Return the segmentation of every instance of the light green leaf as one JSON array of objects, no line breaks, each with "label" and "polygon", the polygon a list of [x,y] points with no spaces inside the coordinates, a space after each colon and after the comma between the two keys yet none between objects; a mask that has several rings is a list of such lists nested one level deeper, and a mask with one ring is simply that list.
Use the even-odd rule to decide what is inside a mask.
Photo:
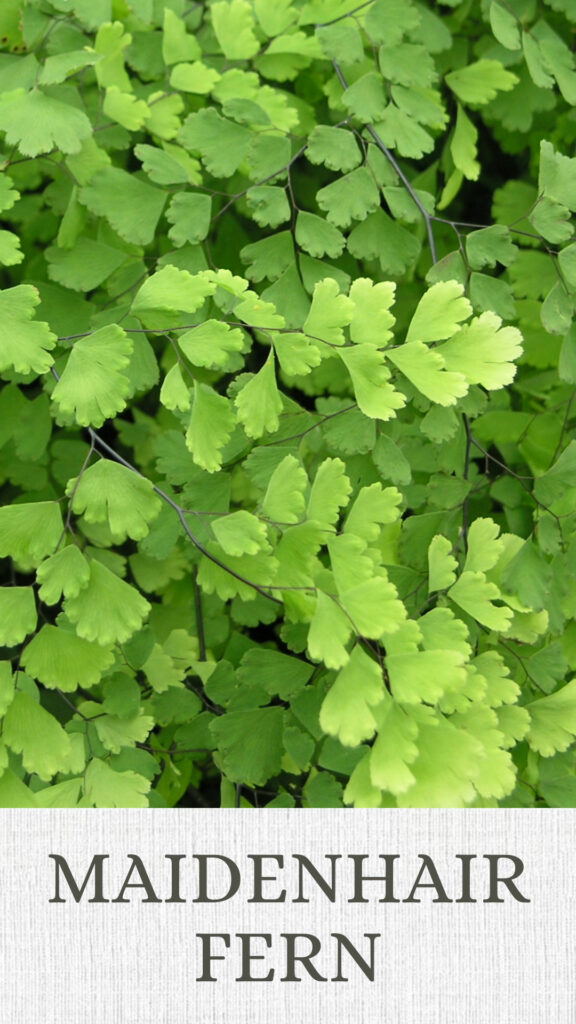
[{"label": "light green leaf", "polygon": [[349,639],[353,628],[348,618],[340,608],[335,600],[323,592],[318,590],[316,605],[308,633],[308,652],[313,661],[323,661],[328,668],[339,669],[346,665],[350,657],[345,646]]},{"label": "light green leaf", "polygon": [[216,320],[207,320],[206,322],[179,336],[178,344],[182,352],[193,364],[204,367],[225,369],[232,353],[241,352],[244,345],[243,333],[237,328],[232,329],[226,324]]},{"label": "light green leaf", "polygon": [[75,625],[78,636],[103,645],[125,641],[140,628],[150,609],[149,602],[136,590],[117,576],[96,559],[90,563],[90,582],[77,596],[65,600],[64,609],[71,622]]},{"label": "light green leaf", "polygon": [[204,240],[209,231],[212,205],[211,196],[201,193],[187,193],[181,192],[174,196],[166,213],[167,220],[173,225],[168,234],[175,245],[182,246],[188,242],[195,243]]},{"label": "light green leaf", "polygon": [[317,470],[311,489],[307,509],[307,518],[321,525],[328,532],[333,532],[339,516],[339,510],[347,505],[352,488],[345,471],[345,463],[340,459],[325,459]]},{"label": "light green leaf", "polygon": [[444,78],[447,84],[463,103],[468,103],[476,105],[483,105],[494,99],[499,91],[510,91],[518,82],[517,76],[508,70],[497,60],[481,59],[463,68],[448,73]]},{"label": "light green leaf", "polygon": [[416,341],[425,342],[440,341],[451,337],[458,329],[461,322],[469,318],[472,313],[472,306],[464,294],[464,287],[456,281],[441,281],[431,287],[421,298],[411,321],[406,337],[406,342]]},{"label": "light green leaf", "polygon": [[482,572],[487,571],[494,567],[503,553],[505,548],[504,541],[498,538],[501,529],[492,519],[480,518],[473,521],[468,531],[468,548],[464,566],[464,570],[474,572]]},{"label": "light green leaf", "polygon": [[22,754],[22,763],[27,772],[37,774],[42,780],[49,781],[58,771],[66,771],[72,752],[70,738],[57,720],[27,693],[21,691],[16,693],[4,719],[3,730],[3,739],[7,746],[17,754]]},{"label": "light green leaf", "polygon": [[37,502],[0,507],[0,557],[9,557],[28,566],[35,566],[54,551],[62,535],[63,525],[60,510],[57,502]]},{"label": "light green leaf", "polygon": [[260,44],[254,33],[254,17],[252,11],[252,5],[245,0],[218,0],[217,4],[213,3],[210,9],[213,28],[217,38],[226,58],[230,60],[243,60],[251,58],[258,52]]},{"label": "light green leaf", "polygon": [[181,411],[186,411],[190,408],[191,402],[191,393],[190,388],[184,381],[180,365],[176,362],[173,367],[167,373],[162,384],[160,395],[160,400],[164,407],[172,411],[177,409]]},{"label": "light green leaf", "polygon": [[315,257],[320,257],[327,255],[333,260],[342,254],[345,244],[345,238],[338,229],[321,217],[301,210],[297,215],[295,234],[296,243],[306,252]]},{"label": "light green leaf", "polygon": [[516,374],[516,367],[513,361],[522,355],[522,335],[516,327],[501,327],[501,318],[490,312],[484,312],[462,328],[438,349],[445,360],[447,369],[462,373],[470,384],[480,384],[489,390],[497,390],[511,383]]},{"label": "light green leaf", "polygon": [[348,130],[325,125],[317,125],[309,136],[306,157],[314,165],[322,164],[332,170],[339,171],[345,173],[352,170],[361,163],[361,154],[354,135]]},{"label": "light green leaf", "polygon": [[464,376],[456,371],[447,371],[444,359],[438,351],[430,349],[422,341],[414,341],[387,351],[387,358],[394,363],[419,391],[432,401],[444,406],[453,405],[468,392],[468,384]]},{"label": "light green leaf", "polygon": [[27,635],[35,631],[37,620],[37,614],[33,588],[24,586],[0,587],[0,645],[11,647],[21,643]]},{"label": "light green leaf", "polygon": [[261,786],[281,771],[282,735],[284,712],[280,706],[255,710],[232,712],[211,721],[210,730],[218,746],[218,755],[225,775],[233,782],[241,782],[253,786]]},{"label": "light green leaf", "polygon": [[137,131],[142,128],[150,113],[147,103],[143,100],[138,100],[133,94],[121,91],[118,87],[113,85],[106,90],[103,105],[103,111],[105,115],[125,128],[129,131]]},{"label": "light green leaf", "polygon": [[[478,132],[475,126],[458,103],[455,129],[450,144],[450,150],[456,170],[467,179],[475,181],[479,178],[481,168],[477,158],[478,154],[477,146]],[[444,196],[442,206],[447,205],[449,200],[444,201]]]},{"label": "light green leaf", "polygon": [[195,382],[192,411],[186,434],[186,446],[192,454],[195,463],[211,474],[221,469],[222,461],[221,451],[229,439],[235,426],[235,418],[230,403],[226,397],[218,394],[209,385]]},{"label": "light green leaf", "polygon": [[456,578],[458,563],[451,553],[452,545],[448,539],[439,533],[433,537],[428,549],[429,593],[446,589],[452,585]]},{"label": "light green leaf", "polygon": [[344,746],[357,746],[364,741],[371,738],[376,730],[376,720],[371,709],[381,701],[384,691],[382,672],[378,664],[359,647],[355,647],[348,662],[338,674],[335,681],[322,704],[320,712],[320,724],[325,733],[337,737]]},{"label": "light green leaf", "polygon": [[166,193],[148,184],[128,172],[116,167],[104,167],[93,176],[89,184],[81,188],[79,192],[80,201],[94,214],[104,217],[121,237],[127,241],[139,245],[147,245],[153,241],[158,223],[166,201]]},{"label": "light green leaf", "polygon": [[36,574],[37,581],[40,585],[39,592],[39,597],[45,604],[50,605],[56,604],[62,596],[69,597],[77,596],[81,589],[89,583],[89,565],[79,548],[74,544],[69,544],[47,559],[38,568]]},{"label": "light green leaf", "polygon": [[404,395],[398,391],[389,383],[390,373],[384,363],[384,356],[370,344],[363,344],[340,349],[338,353],[350,374],[356,400],[361,411],[368,417],[386,421],[394,417],[398,409],[403,408],[406,402]]},{"label": "light green leaf", "polygon": [[88,523],[107,523],[113,538],[116,542],[122,542],[128,537],[138,541],[149,533],[149,525],[159,513],[161,504],[149,480],[112,460],[101,458],[98,462],[86,469],[80,477],[69,481],[66,492],[71,498],[72,510],[79,515],[83,515]]},{"label": "light green leaf", "polygon": [[307,473],[297,459],[292,455],[286,455],[275,469],[268,484],[262,503],[262,514],[274,522],[291,523],[297,523],[303,518],[305,509],[305,494],[308,484]]},{"label": "light green leaf", "polygon": [[109,418],[126,408],[126,401],[132,390],[128,376],[123,372],[128,366],[133,346],[131,341],[120,327],[111,325],[99,329],[87,337],[77,340],[74,344],[63,372],[52,393],[52,399],[62,414],[67,417],[73,417],[80,425],[99,427]]},{"label": "light green leaf", "polygon": [[115,771],[107,762],[95,757],[90,762],[86,771],[84,781],[84,791],[83,806],[109,808],[143,808],[148,807],[148,800],[146,795],[150,789],[150,781],[140,774],[133,771]]},{"label": "light green leaf", "polygon": [[276,382],[274,359],[273,349],[263,366],[257,374],[251,378],[238,393],[235,399],[238,419],[242,424],[248,436],[255,438],[261,437],[265,432],[272,433],[278,429],[279,423],[279,416],[283,407],[282,400]]},{"label": "light green leaf", "polygon": [[194,275],[171,265],[167,265],[147,279],[137,292],[132,304],[132,312],[138,316],[148,328],[162,328],[170,323],[170,316],[177,312],[194,313],[201,307],[207,297],[213,294],[216,287],[214,282],[199,274]]},{"label": "light green leaf", "polygon": [[573,680],[554,693],[525,705],[530,717],[530,727],[527,737],[529,745],[544,757],[549,757],[558,751],[564,751],[573,743],[576,735],[576,680]]},{"label": "light green leaf", "polygon": [[[52,96],[37,89],[27,92],[22,88],[0,95],[0,131],[5,132],[5,140],[8,146],[17,146],[23,156],[34,157],[41,153],[49,153],[53,148],[68,154],[78,153],[82,147],[82,142],[92,134],[92,125],[83,110],[68,101],[71,95],[56,86]],[[72,97],[77,95],[73,89]]]},{"label": "light green leaf", "polygon": [[162,48],[162,56],[165,64],[169,65],[198,59],[201,55],[201,49],[199,43],[193,35],[187,33],[185,21],[176,14],[170,7],[164,6],[164,14]]},{"label": "light green leaf", "polygon": [[213,520],[211,524],[213,533],[223,550],[228,554],[235,556],[240,556],[245,554],[254,555],[261,551],[270,551],[271,547],[269,543],[266,524],[258,520],[256,516],[243,509],[221,518]]},{"label": "light green leaf", "polygon": [[389,311],[395,299],[396,283],[390,282],[373,283],[369,278],[360,278],[354,281],[350,289],[350,298],[354,303],[354,312],[350,326],[350,335],[352,340],[358,344],[369,343],[378,348],[385,347],[392,336],[392,328],[395,322],[395,316]]},{"label": "light green leaf", "polygon": [[483,573],[466,571],[458,579],[448,592],[448,596],[464,611],[483,625],[491,629],[504,633],[508,631],[513,615],[510,608],[503,606],[497,606],[493,602],[501,598],[500,591],[494,583],[488,581]]},{"label": "light green leaf", "polygon": [[179,63],[173,67],[170,77],[170,84],[173,90],[178,91],[204,95],[210,93],[221,78],[219,72],[199,60],[192,63]]},{"label": "light green leaf", "polygon": [[220,116],[215,109],[210,107],[188,115],[180,132],[179,140],[185,148],[200,155],[209,173],[219,177],[230,177],[238,168],[248,154],[252,141],[252,134],[248,129]]},{"label": "light green leaf", "polygon": [[353,534],[370,544],[378,540],[381,531],[379,526],[396,522],[400,517],[400,511],[398,507],[402,499],[401,493],[394,487],[383,488],[379,482],[361,489],[352,506],[346,520],[343,532]]},{"label": "light green leaf", "polygon": [[49,688],[57,688],[65,692],[75,691],[78,687],[89,688],[98,683],[104,671],[113,664],[114,658],[112,651],[83,639],[67,630],[46,624],[25,648],[20,662],[27,673]]},{"label": "light green leaf", "polygon": [[32,320],[35,308],[40,303],[40,296],[36,288],[27,283],[0,291],[0,373],[12,368],[19,373],[31,373],[42,374],[48,371],[53,362],[50,351],[56,345],[56,337],[49,329],[48,324]]}]

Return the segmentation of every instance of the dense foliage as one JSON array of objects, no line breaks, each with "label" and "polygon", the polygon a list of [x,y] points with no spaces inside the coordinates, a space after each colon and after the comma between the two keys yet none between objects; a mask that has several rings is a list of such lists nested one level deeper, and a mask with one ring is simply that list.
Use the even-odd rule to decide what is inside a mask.
[{"label": "dense foliage", "polygon": [[576,171],[576,69],[570,43],[576,22],[576,0],[374,0],[359,5],[350,0],[4,0],[0,8],[0,128],[1,164],[0,419],[0,645],[0,807],[201,806],[576,806],[576,464],[575,419]]}]

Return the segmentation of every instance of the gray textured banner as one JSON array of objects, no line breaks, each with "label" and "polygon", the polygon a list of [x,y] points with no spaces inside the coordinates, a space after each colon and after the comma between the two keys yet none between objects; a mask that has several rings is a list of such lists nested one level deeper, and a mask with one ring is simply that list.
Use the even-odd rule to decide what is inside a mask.
[{"label": "gray textured banner", "polygon": [[[0,947],[1,951],[0,1004],[6,1024],[313,1024],[331,1021],[348,1024],[574,1024],[576,1013],[574,839],[576,811],[427,811],[41,811],[0,811]],[[78,903],[51,853],[66,858],[72,882],[80,887],[95,854],[101,854]],[[525,870],[515,878],[516,890],[531,902],[520,902],[509,887],[494,878],[514,874],[512,856],[522,859]],[[236,894],[220,902],[198,902],[204,868],[208,896],[217,897],[238,886]],[[218,855],[234,860],[240,874],[220,860],[201,855]],[[94,882],[101,881],[103,903],[94,902]],[[386,881],[359,881],[359,874],[388,877]],[[274,902],[253,903],[255,881],[261,897]],[[54,904],[56,874],[63,902]],[[307,961],[316,978],[297,957],[316,953]],[[198,981],[204,970],[218,980]],[[270,981],[237,981],[243,975]],[[335,881],[335,902],[328,896]],[[463,896],[478,902],[455,902]]]}]

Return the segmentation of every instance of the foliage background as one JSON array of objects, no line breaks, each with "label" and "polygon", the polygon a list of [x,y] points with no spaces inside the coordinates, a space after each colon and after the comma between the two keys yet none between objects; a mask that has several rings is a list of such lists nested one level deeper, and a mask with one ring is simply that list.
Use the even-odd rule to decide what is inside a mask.
[{"label": "foliage background", "polygon": [[576,244],[571,241],[576,207],[574,0],[445,1],[235,0],[188,4],[181,0],[6,0],[0,11],[1,212],[0,371],[0,553],[3,570],[0,604],[0,806],[553,806],[576,806],[576,601],[576,447],[574,440]]}]

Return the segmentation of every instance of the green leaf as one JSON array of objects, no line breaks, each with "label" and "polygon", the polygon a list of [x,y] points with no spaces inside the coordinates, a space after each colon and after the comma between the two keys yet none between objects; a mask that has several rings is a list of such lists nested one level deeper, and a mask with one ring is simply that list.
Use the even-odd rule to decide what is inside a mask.
[{"label": "green leaf", "polygon": [[401,515],[398,507],[403,497],[394,486],[383,489],[381,483],[375,483],[361,489],[352,506],[346,520],[344,531],[359,537],[368,543],[376,542],[380,535],[380,526],[396,522]]},{"label": "green leaf", "polygon": [[88,765],[84,779],[84,797],[82,802],[83,806],[106,808],[143,808],[149,806],[147,795],[150,789],[150,781],[134,771],[116,771],[105,761],[98,758],[93,758]]},{"label": "green leaf", "polygon": [[15,681],[12,675],[11,666],[10,662],[3,660],[0,664],[0,715],[4,715],[12,701],[15,693]]},{"label": "green leaf", "polygon": [[498,91],[511,91],[518,81],[517,76],[503,67],[498,60],[481,59],[461,69],[449,73],[444,77],[447,84],[463,103],[468,103],[476,105],[483,105],[494,99]]},{"label": "green leaf", "polygon": [[246,200],[254,220],[261,226],[276,227],[280,224],[290,219],[291,213],[290,207],[285,190],[279,187],[263,185],[249,189],[246,195]]},{"label": "green leaf", "polygon": [[250,379],[238,393],[235,399],[238,419],[242,424],[248,436],[254,438],[261,437],[265,432],[272,433],[278,429],[279,423],[279,415],[282,410],[282,400],[276,382],[274,359],[274,354],[272,350],[260,371]]},{"label": "green leaf", "polygon": [[385,282],[374,284],[369,278],[359,278],[354,281],[350,289],[350,298],[354,303],[354,312],[350,327],[350,335],[352,340],[358,344],[369,343],[378,348],[384,347],[392,336],[392,328],[395,322],[395,316],[389,311],[395,299],[395,284],[391,282]]},{"label": "green leaf", "polygon": [[75,626],[78,636],[105,646],[115,642],[124,642],[140,628],[150,609],[149,603],[141,594],[98,561],[94,559],[90,564],[90,582],[77,596],[66,599],[64,607],[67,616]]},{"label": "green leaf", "polygon": [[275,469],[269,481],[262,503],[262,514],[273,522],[296,523],[302,519],[305,511],[305,493],[308,483],[307,475],[303,467],[293,455],[286,455]]},{"label": "green leaf", "polygon": [[5,132],[5,140],[8,146],[17,146],[23,156],[32,157],[56,149],[68,154],[78,153],[82,147],[82,142],[92,134],[92,126],[86,114],[74,104],[75,90],[71,95],[61,89],[55,88],[52,95],[36,89],[28,92],[21,88],[0,95],[0,131]]},{"label": "green leaf", "polygon": [[46,253],[49,266],[49,275],[52,280],[74,290],[86,292],[98,287],[126,262],[127,253],[86,237],[80,237],[71,248],[49,247]]},{"label": "green leaf", "polygon": [[522,354],[522,336],[516,327],[501,327],[501,318],[490,312],[484,312],[462,328],[438,349],[445,361],[447,369],[462,373],[470,384],[480,384],[489,390],[497,390],[511,383],[516,374],[516,367],[513,361]]},{"label": "green leaf", "polygon": [[494,583],[488,581],[482,572],[464,571],[448,592],[450,598],[464,611],[483,625],[491,629],[506,633],[509,628],[513,613],[508,607],[498,606],[492,603],[502,597],[498,588]]},{"label": "green leaf", "polygon": [[418,724],[401,708],[392,701],[388,701],[378,715],[379,725],[378,734],[369,756],[370,779],[375,787],[389,791],[396,795],[404,793],[416,781],[409,767],[418,756],[418,747],[415,741],[418,735]]},{"label": "green leaf", "polygon": [[207,320],[206,322],[179,336],[178,341],[179,347],[183,353],[193,364],[210,368],[218,368],[225,369],[232,353],[243,351],[244,343],[242,332],[238,328],[232,329],[227,325],[216,320]]},{"label": "green leaf", "polygon": [[242,782],[252,786],[262,786],[280,772],[281,764],[281,742],[284,712],[282,708],[275,707],[249,711],[231,712],[212,721],[210,730],[218,746],[218,754],[224,774],[233,782]]},{"label": "green leaf", "polygon": [[351,654],[349,661],[338,674],[333,685],[324,700],[320,712],[320,724],[325,733],[337,737],[344,746],[356,746],[373,736],[376,729],[376,720],[371,708],[382,700],[384,689],[382,672],[377,663],[364,653],[360,647],[355,647]]},{"label": "green leaf", "polygon": [[166,6],[164,12],[162,47],[162,54],[165,64],[169,65],[194,60],[200,57],[202,52],[199,43],[193,35],[187,33],[185,21],[177,15],[175,11]]},{"label": "green leaf", "polygon": [[62,535],[63,526],[59,505],[55,502],[37,502],[0,507],[0,557],[11,557],[17,562],[34,567],[55,550]]},{"label": "green leaf", "polygon": [[222,449],[229,439],[235,426],[235,419],[228,399],[218,394],[208,385],[195,382],[192,410],[186,435],[186,446],[192,454],[195,463],[210,473],[218,472],[222,464]]},{"label": "green leaf", "polygon": [[364,220],[368,214],[377,209],[380,204],[380,196],[378,188],[373,176],[367,167],[363,166],[342,177],[321,189],[316,194],[316,201],[321,210],[325,212],[330,223],[341,228],[346,228],[350,226],[353,220]]},{"label": "green leaf", "polygon": [[261,522],[253,515],[245,510],[239,510],[224,517],[213,520],[212,525],[212,530],[219,544],[226,553],[235,556],[240,556],[246,554],[254,555],[261,551],[270,551],[266,524]]},{"label": "green leaf", "polygon": [[418,341],[423,342],[440,341],[451,337],[457,332],[462,321],[469,318],[472,312],[472,307],[464,295],[464,288],[457,281],[442,281],[432,286],[421,298],[411,321],[406,338],[406,342]]},{"label": "green leaf", "polygon": [[77,596],[81,589],[88,584],[90,572],[88,563],[79,548],[71,544],[62,548],[55,554],[45,560],[37,569],[36,578],[40,585],[39,592],[39,597],[45,604],[50,605],[56,604],[62,596],[69,597]]},{"label": "green leaf", "polygon": [[166,216],[169,222],[173,225],[169,232],[169,236],[176,246],[181,246],[189,242],[193,243],[201,241],[206,238],[210,225],[212,205],[211,196],[200,193],[177,193],[171,201]]},{"label": "green leaf", "polygon": [[429,349],[422,341],[414,341],[387,351],[387,357],[411,382],[419,391],[432,401],[444,406],[456,405],[458,399],[464,396],[468,390],[468,384],[462,373],[455,371],[447,371],[444,359],[438,351]]},{"label": "green leaf", "polygon": [[354,312],[353,302],[345,296],[340,294],[338,283],[332,278],[326,278],[315,285],[311,308],[303,326],[304,332],[313,338],[321,340],[333,345],[343,345],[345,340],[342,328],[350,323]]},{"label": "green leaf", "polygon": [[484,518],[479,518],[472,523],[468,531],[468,545],[464,569],[473,572],[482,572],[487,571],[494,567],[503,553],[505,548],[504,540],[498,538],[500,528],[492,519]]},{"label": "green leaf", "polygon": [[114,654],[109,650],[79,637],[67,630],[46,624],[26,647],[22,655],[21,663],[26,672],[49,688],[57,688],[65,692],[75,691],[78,687],[89,688],[99,682],[103,672],[111,666],[114,660]]},{"label": "green leaf", "polygon": [[346,89],[342,97],[342,103],[349,112],[357,116],[362,122],[369,124],[380,121],[384,114],[387,101],[382,77],[377,73],[371,71],[364,75]]},{"label": "green leaf", "polygon": [[543,139],[540,146],[539,187],[539,192],[551,200],[576,212],[576,186],[574,176],[575,159],[556,152],[552,143]]},{"label": "green leaf", "polygon": [[495,37],[500,44],[506,48],[512,50],[519,50],[521,46],[520,28],[518,20],[513,11],[497,0],[492,0],[489,11],[490,24]]},{"label": "green leaf", "polygon": [[0,587],[0,645],[11,647],[21,643],[27,635],[35,631],[37,620],[37,615],[33,587],[13,587]]},{"label": "green leaf", "polygon": [[322,360],[322,355],[318,346],[310,342],[306,336],[298,333],[287,333],[285,334],[273,334],[272,339],[277,358],[281,368],[288,376],[309,374],[312,369],[320,364]]},{"label": "green leaf", "polygon": [[455,581],[458,564],[452,553],[452,545],[448,539],[439,534],[433,537],[428,549],[429,593],[450,588]]},{"label": "green leaf", "polygon": [[[456,122],[450,145],[450,150],[456,170],[468,180],[476,181],[480,174],[481,168],[478,159],[478,151],[477,146],[478,132],[475,126],[465,113],[462,107],[458,104]],[[444,201],[444,196],[442,206],[448,205],[448,200]]]},{"label": "green leaf", "polygon": [[515,260],[518,252],[517,247],[512,244],[509,230],[501,225],[492,225],[491,227],[471,232],[466,239],[466,251],[468,262],[472,269],[479,270],[484,266],[495,267],[497,263],[507,266]]},{"label": "green leaf", "polygon": [[49,781],[58,771],[66,771],[72,752],[70,738],[56,719],[27,693],[21,691],[16,693],[4,719],[3,738],[7,746],[17,754],[22,754],[22,763],[27,772],[37,774],[42,780]]},{"label": "green leaf", "polygon": [[243,60],[251,58],[258,52],[260,44],[254,33],[254,20],[251,4],[244,0],[219,0],[210,7],[213,29],[226,58],[233,60]]},{"label": "green leaf", "polygon": [[339,459],[325,459],[317,471],[310,492],[307,509],[307,517],[321,525],[323,529],[332,532],[339,517],[339,510],[347,505],[352,488],[345,471],[345,463]]},{"label": "green leaf", "polygon": [[573,680],[554,693],[525,705],[530,717],[530,727],[527,737],[529,745],[544,757],[549,757],[558,751],[565,751],[573,742],[576,735],[576,680]]},{"label": "green leaf", "polygon": [[140,541],[149,531],[149,525],[158,515],[161,505],[150,481],[116,462],[103,458],[83,472],[81,476],[68,482],[66,493],[71,497],[71,505],[74,512],[85,517],[87,523],[107,523],[114,541],[121,542],[128,537]]},{"label": "green leaf", "polygon": [[322,164],[332,170],[339,171],[345,173],[352,170],[361,163],[361,154],[354,135],[348,130],[325,125],[316,125],[309,137],[306,152],[306,158],[314,165]]},{"label": "green leaf", "polygon": [[252,140],[251,131],[219,115],[215,109],[210,107],[188,115],[180,132],[179,139],[185,148],[200,155],[208,171],[217,177],[230,177],[238,168],[248,154]]},{"label": "green leaf", "polygon": [[301,210],[297,216],[295,232],[295,238],[298,245],[306,252],[315,257],[321,257],[325,255],[335,258],[342,254],[345,244],[345,238],[339,230],[319,216]]},{"label": "green leaf", "polygon": [[362,344],[339,350],[339,356],[349,372],[353,385],[355,397],[359,407],[366,416],[384,421],[393,418],[398,410],[405,405],[405,397],[389,383],[390,373],[383,361],[383,355],[370,344]]},{"label": "green leaf", "polygon": [[291,657],[276,651],[258,647],[247,651],[243,656],[237,671],[238,678],[245,686],[259,686],[272,696],[278,696],[283,700],[288,700],[301,691],[309,681],[313,672],[313,667],[306,662],[297,658]]},{"label": "green leaf", "polygon": [[349,639],[352,632],[352,626],[347,616],[339,607],[337,602],[322,591],[318,591],[316,604],[308,635],[308,650],[311,658],[316,661],[323,661],[328,668],[339,669],[348,663],[349,656],[345,646]]},{"label": "green leaf", "polygon": [[99,328],[92,334],[75,342],[63,371],[52,393],[52,399],[62,416],[74,418],[79,425],[99,427],[108,419],[124,409],[132,389],[130,381],[124,371],[128,366],[133,347],[132,343],[121,328],[115,325]]},{"label": "green leaf", "polygon": [[94,214],[105,218],[119,235],[128,242],[140,245],[147,245],[153,241],[159,219],[162,213],[166,199],[164,192],[142,181],[125,171],[114,167],[106,167],[96,172],[89,184],[80,189],[79,194],[80,201]]},{"label": "green leaf", "polygon": [[191,401],[191,394],[189,386],[184,381],[180,364],[176,363],[167,373],[162,384],[160,395],[160,400],[164,407],[172,411],[177,409],[181,411],[186,411],[190,409]]},{"label": "green leaf", "polygon": [[29,285],[25,284],[0,291],[0,373],[12,368],[20,373],[31,373],[42,374],[48,371],[53,361],[50,351],[55,347],[56,339],[46,323],[33,321],[34,311],[40,300],[38,289]]},{"label": "green leaf", "polygon": [[167,265],[147,279],[137,292],[132,303],[132,312],[139,317],[146,326],[152,328],[162,328],[170,324],[170,317],[177,312],[193,313],[201,307],[207,297],[215,292],[215,283],[200,275],[192,275],[188,271],[179,269],[171,265]]},{"label": "green leaf", "polygon": [[172,70],[170,77],[170,84],[173,89],[178,91],[204,95],[210,93],[221,77],[218,72],[201,61],[195,61],[191,63],[179,63]]}]

